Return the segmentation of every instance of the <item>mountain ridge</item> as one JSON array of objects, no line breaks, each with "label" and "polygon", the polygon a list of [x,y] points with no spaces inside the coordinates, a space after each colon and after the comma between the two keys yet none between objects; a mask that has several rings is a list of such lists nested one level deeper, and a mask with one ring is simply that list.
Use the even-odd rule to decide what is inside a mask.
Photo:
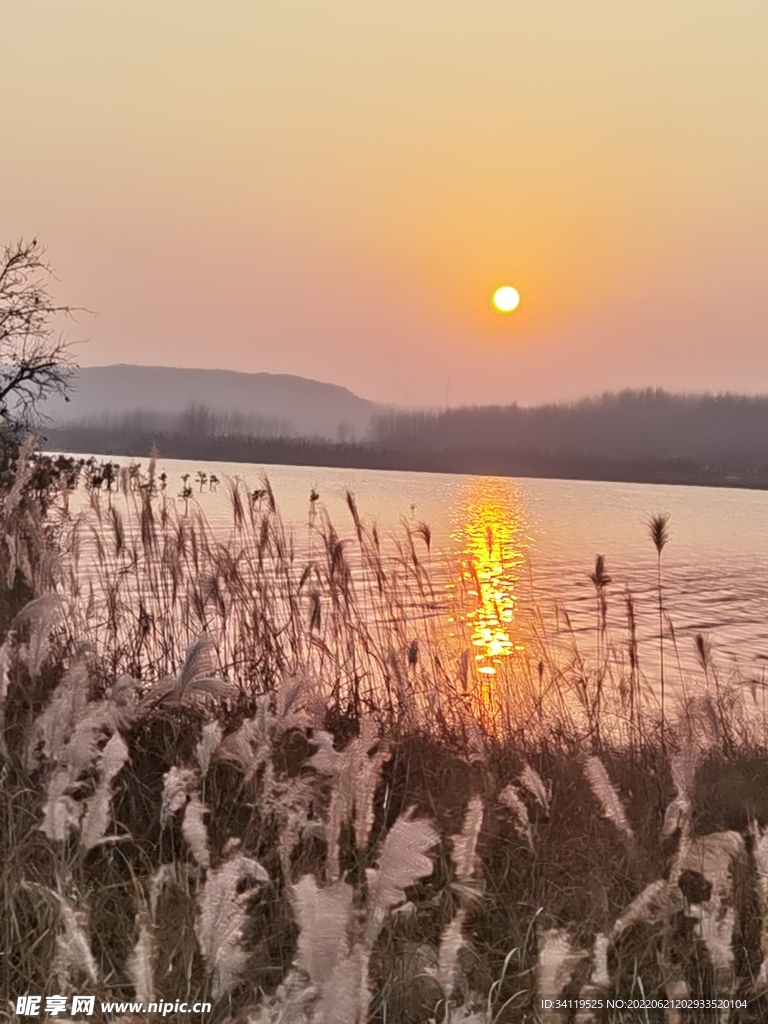
[{"label": "mountain ridge", "polygon": [[48,400],[39,410],[48,422],[61,426],[79,421],[109,420],[134,414],[147,415],[157,420],[181,414],[193,407],[205,407],[210,413],[232,417],[239,425],[288,436],[355,437],[365,436],[375,416],[386,408],[359,396],[346,387],[292,374],[261,372],[248,373],[232,370],[159,366],[120,363],[77,368],[73,381],[73,391],[68,403],[58,396]]}]

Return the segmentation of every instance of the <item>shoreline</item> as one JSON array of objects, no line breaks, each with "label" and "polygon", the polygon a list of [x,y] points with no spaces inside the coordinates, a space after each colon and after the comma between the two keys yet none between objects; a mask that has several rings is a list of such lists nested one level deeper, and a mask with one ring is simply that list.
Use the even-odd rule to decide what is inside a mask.
[{"label": "shoreline", "polygon": [[444,450],[424,453],[364,443],[315,441],[310,439],[272,439],[241,437],[188,437],[176,434],[153,433],[115,436],[93,428],[48,428],[44,436],[44,450],[69,454],[93,452],[108,458],[147,459],[154,445],[162,458],[252,464],[501,477],[709,487],[768,491],[768,469],[705,466],[693,461],[649,459],[619,461],[523,450],[476,449],[471,451]]}]

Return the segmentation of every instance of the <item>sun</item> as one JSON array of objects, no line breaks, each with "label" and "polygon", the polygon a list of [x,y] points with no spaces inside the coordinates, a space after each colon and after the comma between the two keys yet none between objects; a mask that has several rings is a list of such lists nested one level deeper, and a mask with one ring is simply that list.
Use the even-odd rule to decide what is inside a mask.
[{"label": "sun", "polygon": [[517,290],[513,286],[505,285],[497,289],[494,293],[492,299],[492,304],[497,311],[503,313],[508,313],[513,311],[519,306],[520,300],[520,296]]}]

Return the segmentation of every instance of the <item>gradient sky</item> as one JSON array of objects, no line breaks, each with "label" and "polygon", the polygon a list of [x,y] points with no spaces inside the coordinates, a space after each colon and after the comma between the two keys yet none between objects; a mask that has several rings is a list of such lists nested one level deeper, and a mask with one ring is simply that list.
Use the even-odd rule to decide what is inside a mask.
[{"label": "gradient sky", "polygon": [[[57,297],[93,310],[69,334],[91,339],[78,350],[82,364],[131,362],[295,373],[345,385],[367,398],[413,405],[556,400],[630,386],[768,392],[768,10],[765,0],[528,0],[274,0],[136,0],[106,3],[102,0],[0,0],[0,90],[3,127],[0,160],[0,242],[38,233],[58,274]],[[518,312],[502,318],[489,307],[492,290],[513,283],[523,295]]]}]

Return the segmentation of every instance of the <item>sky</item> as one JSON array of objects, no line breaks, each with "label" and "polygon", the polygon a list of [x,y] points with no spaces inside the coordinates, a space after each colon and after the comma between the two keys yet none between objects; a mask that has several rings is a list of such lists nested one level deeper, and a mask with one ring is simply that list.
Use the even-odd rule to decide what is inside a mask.
[{"label": "sky", "polygon": [[[127,4],[94,0],[0,0],[0,243],[37,235],[47,247],[58,299],[91,310],[68,328],[83,366],[123,362],[292,373],[345,385],[366,398],[409,406],[566,400],[627,387],[768,393],[768,5],[762,0],[528,0],[278,0],[132,0]],[[518,288],[522,304],[506,317],[493,311],[490,295],[504,283]]]}]

